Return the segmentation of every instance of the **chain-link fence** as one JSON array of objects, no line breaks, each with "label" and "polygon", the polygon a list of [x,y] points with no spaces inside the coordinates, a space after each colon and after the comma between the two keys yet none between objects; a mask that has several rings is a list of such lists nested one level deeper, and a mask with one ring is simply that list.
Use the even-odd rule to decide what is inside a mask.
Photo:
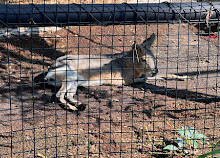
[{"label": "chain-link fence", "polygon": [[[212,151],[213,157],[218,156],[219,150],[220,125],[219,118],[220,114],[219,47],[219,18],[218,3],[204,3],[200,2],[148,4],[131,4],[127,2],[123,4],[103,4],[113,2],[78,2],[74,3],[101,3],[97,9],[95,4],[89,5],[71,4],[73,1],[18,1],[14,0],[0,6],[0,21],[2,28],[0,28],[0,92],[1,99],[0,114],[0,157],[40,157],[45,158],[62,157],[195,157]],[[22,5],[25,3],[36,3],[31,5]]]}]

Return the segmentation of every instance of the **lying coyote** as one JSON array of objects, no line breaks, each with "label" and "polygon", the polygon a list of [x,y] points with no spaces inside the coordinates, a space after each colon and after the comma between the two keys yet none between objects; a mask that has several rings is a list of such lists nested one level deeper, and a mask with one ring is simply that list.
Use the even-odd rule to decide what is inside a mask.
[{"label": "lying coyote", "polygon": [[[156,62],[153,54],[150,49],[151,46],[155,39],[155,34],[152,34],[149,38],[139,45],[134,43],[131,50],[127,52],[115,54],[99,55],[69,55],[63,56],[58,58],[55,63],[51,66],[48,73],[45,78],[48,84],[55,86],[61,86],[60,90],[57,92],[56,97],[68,108],[72,110],[77,110],[76,104],[82,104],[78,101],[73,98],[78,86],[93,86],[105,84],[115,85],[130,84],[138,82],[145,82],[147,77],[152,77],[156,75],[158,71]],[[69,102],[64,99],[66,94],[66,98]],[[73,105],[69,104],[72,103]]]}]

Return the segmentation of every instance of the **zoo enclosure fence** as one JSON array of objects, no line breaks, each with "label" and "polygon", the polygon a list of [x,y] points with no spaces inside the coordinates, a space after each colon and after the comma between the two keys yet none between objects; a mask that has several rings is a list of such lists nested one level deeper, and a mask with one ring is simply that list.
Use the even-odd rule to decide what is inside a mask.
[{"label": "zoo enclosure fence", "polygon": [[[165,155],[169,154],[173,156],[197,156],[207,152],[213,148],[211,144],[219,141],[219,64],[219,2],[210,3],[206,2],[190,3],[136,4],[93,4],[39,5],[35,4],[23,5],[0,5],[0,25],[5,28],[1,30],[1,94],[2,102],[0,118],[1,157],[31,157],[35,156],[60,157],[71,157],[92,156],[105,157],[109,156],[118,157],[128,156],[133,157],[147,157]],[[156,81],[158,80],[149,81],[145,84],[138,84],[131,86],[119,86],[107,85],[79,89],[77,97],[87,102],[86,110],[74,112],[63,109],[59,104],[55,96],[57,88],[49,87],[42,79],[48,67],[57,57],[68,54],[114,54],[129,50],[134,41],[141,42],[153,32],[157,34],[153,49],[158,63],[159,73],[167,74],[171,73],[182,76],[191,76],[183,81],[174,80]],[[46,32],[46,26],[55,26],[54,32]],[[170,144],[173,150],[169,149]],[[200,137],[195,134],[200,133]],[[19,27],[16,31],[15,27]]]}]

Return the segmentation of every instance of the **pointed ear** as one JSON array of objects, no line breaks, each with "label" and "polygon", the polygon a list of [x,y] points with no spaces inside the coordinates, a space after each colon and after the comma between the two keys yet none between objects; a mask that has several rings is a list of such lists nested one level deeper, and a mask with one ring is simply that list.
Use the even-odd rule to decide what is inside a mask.
[{"label": "pointed ear", "polygon": [[136,40],[132,46],[132,52],[133,56],[137,56],[141,57],[145,55],[145,54],[141,46],[136,43]]},{"label": "pointed ear", "polygon": [[143,48],[150,48],[153,43],[155,39],[155,34],[153,33],[148,39],[144,41],[141,45]]}]

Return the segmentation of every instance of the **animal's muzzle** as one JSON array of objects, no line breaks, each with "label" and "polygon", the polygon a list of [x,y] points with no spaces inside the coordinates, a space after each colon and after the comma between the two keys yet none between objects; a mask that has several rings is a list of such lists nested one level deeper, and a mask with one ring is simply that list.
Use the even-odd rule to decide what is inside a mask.
[{"label": "animal's muzzle", "polygon": [[152,77],[153,77],[158,73],[158,69],[157,68],[153,70],[152,73]]}]

